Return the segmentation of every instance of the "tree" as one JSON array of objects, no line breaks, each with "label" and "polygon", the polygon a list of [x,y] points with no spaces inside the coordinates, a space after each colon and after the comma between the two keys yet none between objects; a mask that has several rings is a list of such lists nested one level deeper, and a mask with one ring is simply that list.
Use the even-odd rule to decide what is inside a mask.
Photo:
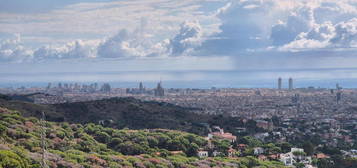
[{"label": "tree", "polygon": [[186,153],[188,156],[196,156],[197,154],[197,150],[198,152],[199,146],[197,144],[193,143],[191,143],[189,148],[188,149]]},{"label": "tree", "polygon": [[258,140],[254,138],[249,136],[246,136],[244,137],[241,139],[240,138],[240,143],[246,144],[251,147],[255,147],[263,145],[261,144],[263,143]]},{"label": "tree", "polygon": [[310,156],[314,154],[314,145],[310,142],[306,142],[303,144],[303,148],[307,155]]},{"label": "tree", "polygon": [[286,153],[290,151],[292,146],[291,144],[287,142],[283,142],[283,143],[277,145],[280,146],[281,149],[283,153]]},{"label": "tree", "polygon": [[257,129],[256,122],[257,121],[252,120],[248,120],[247,124],[246,122],[246,127],[249,132],[254,133],[255,133]]},{"label": "tree", "polygon": [[320,159],[317,164],[318,166],[318,168],[332,168],[333,166],[332,162],[330,160],[326,159]]}]

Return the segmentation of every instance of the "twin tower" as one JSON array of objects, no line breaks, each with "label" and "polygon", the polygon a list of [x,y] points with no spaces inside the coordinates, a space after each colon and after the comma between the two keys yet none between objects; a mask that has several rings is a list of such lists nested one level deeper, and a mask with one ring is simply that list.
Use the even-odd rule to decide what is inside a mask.
[{"label": "twin tower", "polygon": [[[289,78],[288,82],[289,80],[289,90],[293,90],[293,79],[291,78]],[[282,88],[282,79],[280,76],[278,79],[278,89],[281,90]]]}]

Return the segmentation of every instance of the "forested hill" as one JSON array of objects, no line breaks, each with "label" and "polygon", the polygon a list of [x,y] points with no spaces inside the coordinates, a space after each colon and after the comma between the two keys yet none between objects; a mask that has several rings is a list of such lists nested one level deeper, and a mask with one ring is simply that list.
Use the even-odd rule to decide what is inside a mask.
[{"label": "forested hill", "polygon": [[251,156],[230,158],[226,157],[208,158],[200,158],[196,157],[197,151],[201,148],[207,146],[207,142],[203,137],[184,132],[164,129],[150,129],[136,130],[107,128],[100,125],[92,124],[69,124],[66,122],[48,122],[42,123],[37,119],[33,117],[23,117],[18,112],[7,109],[0,106],[0,168],[39,168],[42,154],[42,145],[41,130],[45,131],[44,140],[47,148],[45,160],[48,166],[52,168],[150,168],[177,168],[200,167],[208,167],[227,168],[255,166],[265,168],[283,168],[283,164],[275,161],[261,161]]},{"label": "forested hill", "polygon": [[52,121],[59,122],[82,123],[80,124],[91,123],[100,124],[111,127],[116,128],[145,129],[159,128],[170,129],[185,131],[201,135],[205,135],[207,132],[206,125],[220,125],[228,131],[234,131],[234,128],[242,126],[239,118],[237,118],[226,116],[213,116],[194,113],[192,112],[198,109],[190,109],[166,103],[149,101],[144,101],[132,98],[114,98],[99,100],[83,102],[68,103],[48,105],[41,105],[15,99],[5,95],[0,95],[0,107],[3,107],[20,112],[23,116],[30,117],[41,117],[41,112],[45,112],[47,120]]},{"label": "forested hill", "polygon": [[19,111],[22,115],[29,116],[40,117],[42,111],[46,113],[47,120],[51,121],[62,122],[64,121],[72,123],[94,123],[98,124],[100,122],[105,125],[116,128],[122,128],[126,127],[132,129],[155,128],[162,128],[180,130],[199,133],[205,132],[205,128],[201,123],[207,121],[209,117],[192,113],[192,109],[185,108],[165,103],[143,101],[132,98],[115,98],[91,101],[83,102],[68,103],[49,105],[40,105],[29,102],[16,100],[6,96],[0,96],[0,106]]},{"label": "forested hill", "polygon": [[52,106],[58,113],[63,114],[63,120],[77,123],[96,122],[103,121],[105,125],[109,124],[109,125],[120,128],[127,127],[132,129],[153,128],[160,128],[184,130],[192,132],[191,129],[199,129],[199,123],[205,121],[207,117],[205,116],[192,113],[192,109],[189,109],[165,103],[153,102],[147,102],[132,98],[113,98],[101,100],[84,102],[69,103],[52,105]]}]

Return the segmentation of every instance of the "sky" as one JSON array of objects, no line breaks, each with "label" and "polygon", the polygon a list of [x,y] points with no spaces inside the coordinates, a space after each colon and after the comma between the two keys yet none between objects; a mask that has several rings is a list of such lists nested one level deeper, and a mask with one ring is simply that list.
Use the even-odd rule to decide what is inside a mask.
[{"label": "sky", "polygon": [[[321,78],[340,78],[355,79],[356,75],[347,70],[357,67],[357,0],[116,0],[63,0],[59,1],[47,0],[0,0],[0,74],[14,74],[11,81],[21,81],[24,77],[15,75],[21,73],[41,74],[48,73],[78,73],[121,72],[194,72],[219,71],[226,75],[231,71],[276,70],[291,70],[348,69],[338,74],[320,71]],[[157,81],[160,75],[147,76],[141,73],[138,77]],[[166,79],[177,78],[188,80],[198,75],[186,77],[178,76],[173,73]],[[317,78],[310,74],[298,73],[299,78]],[[287,77],[295,74],[277,73],[269,76],[273,78],[283,75]],[[35,80],[49,80],[43,77]],[[200,78],[209,78],[208,74]],[[135,76],[127,80],[135,80]],[[74,74],[72,79],[77,78]]]}]

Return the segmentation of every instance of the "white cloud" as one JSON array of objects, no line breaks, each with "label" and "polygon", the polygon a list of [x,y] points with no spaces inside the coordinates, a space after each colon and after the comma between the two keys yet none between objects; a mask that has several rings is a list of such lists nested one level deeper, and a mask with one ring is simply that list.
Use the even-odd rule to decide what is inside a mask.
[{"label": "white cloud", "polygon": [[137,29],[135,31],[131,32],[125,29],[122,30],[117,34],[109,38],[102,43],[98,48],[98,57],[107,58],[118,58],[122,57],[126,58],[135,57],[150,57],[157,56],[161,57],[170,56],[179,56],[186,55],[191,52],[197,47],[201,45],[203,32],[201,27],[197,20],[191,22],[187,21],[180,25],[180,29],[178,33],[172,38],[156,42],[152,38],[150,30],[147,30],[147,26],[143,25]]},{"label": "white cloud", "polygon": [[26,48],[22,45],[21,36],[17,34],[16,34],[14,38],[5,40],[0,43],[0,61],[4,61],[6,62],[8,61],[13,62],[11,61],[18,62],[22,62],[31,59],[32,55],[32,51],[30,50],[24,49]]},{"label": "white cloud", "polygon": [[108,58],[125,57],[138,56],[143,56],[143,53],[139,51],[141,46],[140,47],[140,42],[137,40],[141,40],[140,37],[135,37],[138,35],[131,32],[129,32],[125,29],[123,29],[117,34],[112,37],[109,38],[102,43],[98,48],[98,55],[99,57]]},{"label": "white cloud", "polygon": [[291,12],[287,19],[286,23],[281,23],[276,25],[272,27],[271,34],[271,38],[273,42],[273,45],[280,45],[288,43],[294,40],[300,33],[309,31],[314,25],[315,24],[315,20],[313,14],[313,9],[310,7],[305,7],[301,8],[296,11]]},{"label": "white cloud", "polygon": [[219,20],[216,20],[211,17],[206,17],[213,11],[201,11],[202,4],[208,3],[204,0],[166,1],[168,0],[125,0],[123,1],[80,3],[71,5],[45,13],[27,14],[8,13],[0,12],[0,33],[18,33],[24,36],[31,36],[33,40],[42,39],[42,43],[44,37],[52,36],[52,43],[63,44],[63,40],[88,39],[99,38],[105,36],[111,36],[117,33],[118,30],[125,29],[131,30],[136,28],[142,17],[148,19],[155,33],[155,37],[162,40],[171,36],[178,30],[178,25],[186,20],[196,19],[203,23],[205,23],[201,26],[208,28],[203,30],[209,32],[218,30],[216,25]]},{"label": "white cloud", "polygon": [[[1,60],[28,60],[32,58],[36,60],[55,59],[88,58],[143,58],[198,55],[210,56],[215,55],[229,55],[234,56],[251,52],[278,49],[275,51],[293,51],[323,49],[339,49],[356,47],[356,26],[357,2],[350,0],[303,0],[299,1],[293,0],[256,0],[224,1],[212,0],[208,1],[202,0],[173,1],[161,0],[125,0],[123,1],[92,3],[79,3],[45,13],[29,14],[0,13],[0,33],[21,33],[27,41],[34,40],[43,43],[50,42],[37,49],[25,49],[26,42],[16,42],[14,47],[2,47],[0,51]],[[216,6],[204,6],[211,3]],[[104,35],[110,38],[103,39]],[[186,20],[198,20],[186,22]]]},{"label": "white cloud", "polygon": [[357,47],[357,17],[355,18],[350,20],[346,22],[342,22],[336,25],[335,29],[336,31],[335,35],[330,41],[334,47],[348,47],[346,48],[353,47]]},{"label": "white cloud", "polygon": [[191,22],[185,22],[180,26],[180,30],[178,34],[172,39],[170,40],[169,45],[169,50],[171,55],[175,56],[186,55],[197,47],[201,45],[203,39],[202,38],[202,30],[201,25],[197,22],[199,21],[195,21]]},{"label": "white cloud", "polygon": [[89,41],[75,40],[77,41],[70,42],[65,45],[59,47],[47,46],[40,47],[39,49],[35,50],[33,54],[35,61],[41,61],[51,59],[63,59],[84,58],[92,58],[96,57],[96,47],[99,43],[96,41]]},{"label": "white cloud", "polygon": [[[350,48],[356,45],[352,20],[357,17],[357,2],[348,0],[327,0],[323,1],[317,0],[303,0],[299,1],[291,0],[268,0],[264,1],[258,0],[231,1],[218,12],[218,16],[221,20],[220,33],[212,37],[208,38],[209,40],[204,42],[200,49],[204,54],[227,55],[232,55],[243,54],[247,52],[270,50],[279,49],[276,51],[294,51],[305,50],[326,49],[330,48],[334,50],[345,48]],[[337,31],[338,27],[342,31]]]},{"label": "white cloud", "polygon": [[355,18],[350,20],[341,22],[333,26],[331,22],[327,22],[322,24],[315,24],[313,28],[307,33],[303,32],[293,41],[280,47],[280,50],[287,50],[285,51],[294,50],[319,49],[329,49],[334,50],[338,49],[353,48],[357,49],[357,18]]}]

